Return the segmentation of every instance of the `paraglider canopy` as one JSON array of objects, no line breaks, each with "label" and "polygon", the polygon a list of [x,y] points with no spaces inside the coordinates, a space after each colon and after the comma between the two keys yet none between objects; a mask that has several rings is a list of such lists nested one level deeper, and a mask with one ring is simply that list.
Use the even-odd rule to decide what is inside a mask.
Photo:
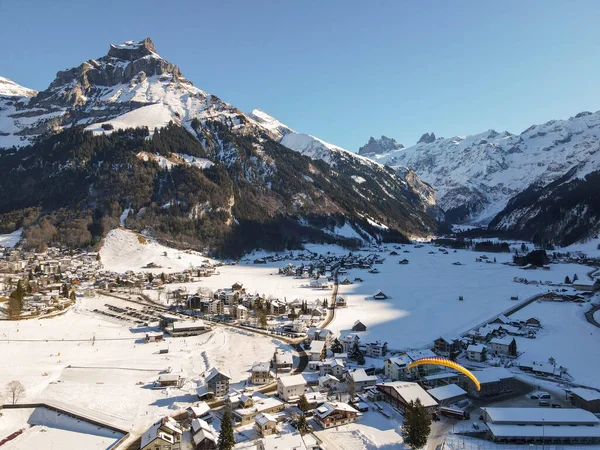
[{"label": "paraglider canopy", "polygon": [[408,365],[408,369],[421,365],[437,365],[447,367],[453,369],[462,373],[468,377],[475,385],[479,392],[481,388],[479,380],[467,369],[459,364],[455,362],[445,358],[433,357],[428,358],[422,358],[414,361]]}]

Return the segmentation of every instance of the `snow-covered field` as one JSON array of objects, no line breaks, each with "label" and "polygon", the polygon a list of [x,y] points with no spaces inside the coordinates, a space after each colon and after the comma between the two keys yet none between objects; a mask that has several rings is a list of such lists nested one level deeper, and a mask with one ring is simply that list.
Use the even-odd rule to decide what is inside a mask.
[{"label": "snow-covered field", "polygon": [[[507,253],[487,254],[491,260],[496,258],[497,263],[474,262],[483,253],[461,250],[444,255],[435,247],[426,244],[421,248],[415,248],[411,245],[404,246],[397,256],[385,255],[385,263],[376,266],[380,274],[372,274],[360,269],[350,270],[348,274],[340,275],[340,280],[358,277],[365,281],[339,286],[339,295],[346,297],[348,307],[336,309],[335,318],[330,327],[334,332],[349,333],[354,322],[359,319],[367,326],[367,331],[361,334],[361,339],[369,341],[380,339],[388,342],[391,348],[403,349],[429,345],[441,334],[459,334],[515,305],[510,296],[518,295],[520,301],[536,294],[549,291],[549,286],[515,283],[512,278],[519,277],[542,281],[563,282],[566,274],[572,277],[576,272],[580,279],[585,279],[585,273],[589,271],[589,267],[573,264],[552,265],[550,271],[537,270],[527,271],[500,263],[511,260],[512,256]],[[385,300],[373,300],[372,295],[380,289],[391,298]],[[402,265],[397,262],[406,258],[410,264]],[[465,300],[458,301],[461,294]],[[402,253],[407,249],[411,253]],[[458,261],[462,265],[453,265]]]},{"label": "snow-covered field", "polygon": [[[191,251],[182,251],[161,245],[136,233],[122,229],[114,229],[105,238],[100,253],[101,260],[105,269],[121,273],[130,270],[138,272],[143,271],[158,273],[164,272],[169,273],[189,269],[191,265],[199,266],[206,261],[213,261],[197,252]],[[151,261],[162,267],[159,269],[141,269]]]},{"label": "snow-covered field", "polygon": [[35,409],[3,409],[0,421],[0,436],[4,437],[20,429],[24,429],[23,433],[2,447],[8,450],[36,450],[46,448],[108,449],[123,436],[119,433],[92,425],[64,415],[59,415],[55,412],[44,408]]},{"label": "snow-covered field", "polygon": [[404,449],[401,433],[401,416],[397,413],[387,404],[383,403],[378,403],[384,412],[391,418],[386,417],[378,411],[369,411],[364,413],[356,423],[342,426],[336,428],[318,431],[315,434],[321,439],[328,449],[334,450],[338,450],[389,449]]},{"label": "snow-covered field", "polygon": [[[115,322],[91,311],[108,303],[118,306],[132,306],[112,297],[81,298],[74,309],[61,316],[52,319],[11,322],[0,322],[0,352],[3,357],[0,366],[0,387],[13,380],[20,380],[27,389],[26,401],[45,401],[123,428],[141,432],[153,421],[177,408],[177,403],[196,401],[195,390],[202,373],[213,366],[230,371],[233,383],[241,387],[249,375],[249,370],[254,363],[270,360],[276,347],[289,352],[288,347],[268,337],[241,332],[223,327],[215,327],[212,332],[199,336],[183,338],[167,338],[161,343],[142,344],[145,330],[130,330],[127,323]],[[168,367],[188,380],[181,389],[151,390],[149,385]],[[157,354],[160,348],[169,348],[169,353],[164,355]]]},{"label": "snow-covered field", "polygon": [[573,303],[543,302],[536,302],[516,313],[512,317],[525,320],[532,316],[539,319],[543,328],[537,334],[535,339],[517,338],[517,347],[519,352],[524,352],[519,360],[527,362],[534,361],[546,363],[551,356],[556,360],[557,367],[561,365],[568,368],[568,373],[573,377],[575,382],[600,389],[600,353],[597,346],[600,341],[600,329],[587,322],[584,316],[585,311],[589,310],[589,304],[582,305]]},{"label": "snow-covered field", "polygon": [[23,230],[22,228],[18,230],[17,230],[12,233],[8,234],[0,234],[0,247],[2,247],[11,248],[15,246],[21,238],[21,237]]}]

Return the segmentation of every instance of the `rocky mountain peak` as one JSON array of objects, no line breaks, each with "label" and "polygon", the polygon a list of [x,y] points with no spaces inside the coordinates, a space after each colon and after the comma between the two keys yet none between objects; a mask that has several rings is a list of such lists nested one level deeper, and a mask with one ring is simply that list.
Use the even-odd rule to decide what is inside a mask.
[{"label": "rocky mountain peak", "polygon": [[128,61],[133,61],[145,57],[145,56],[156,55],[154,44],[150,38],[147,38],[140,42],[128,41],[122,44],[111,44],[109,51],[107,56]]},{"label": "rocky mountain peak", "polygon": [[434,133],[433,132],[431,133],[424,133],[418,141],[417,144],[423,143],[428,144],[434,142],[436,139],[436,137]]},{"label": "rocky mountain peak", "polygon": [[23,87],[9,79],[0,76],[0,96],[9,97],[31,97],[37,94],[37,91]]},{"label": "rocky mountain peak", "polygon": [[383,154],[387,153],[391,151],[398,150],[404,148],[403,144],[398,144],[397,140],[382,135],[380,139],[375,139],[374,137],[370,137],[369,141],[364,146],[360,147],[358,153],[361,155],[368,155]]}]

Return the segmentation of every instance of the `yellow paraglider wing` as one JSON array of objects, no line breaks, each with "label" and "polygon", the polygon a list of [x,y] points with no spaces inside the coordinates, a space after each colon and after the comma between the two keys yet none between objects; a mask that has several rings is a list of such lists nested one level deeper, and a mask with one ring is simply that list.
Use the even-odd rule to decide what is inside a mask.
[{"label": "yellow paraglider wing", "polygon": [[408,369],[421,365],[435,365],[444,366],[455,370],[462,373],[472,380],[476,387],[479,392],[480,390],[480,383],[478,379],[470,371],[459,364],[455,362],[448,359],[442,358],[431,357],[429,358],[422,358],[412,362],[408,365]]}]

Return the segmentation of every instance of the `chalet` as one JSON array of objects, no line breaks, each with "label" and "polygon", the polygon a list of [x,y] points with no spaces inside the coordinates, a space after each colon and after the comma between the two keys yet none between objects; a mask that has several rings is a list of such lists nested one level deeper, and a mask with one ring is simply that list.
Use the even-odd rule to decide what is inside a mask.
[{"label": "chalet", "polygon": [[405,354],[399,356],[386,359],[384,363],[384,374],[386,378],[392,381],[404,380],[410,377],[409,376],[408,365],[413,361]]},{"label": "chalet", "polygon": [[434,341],[434,351],[441,355],[447,356],[460,350],[460,341],[458,338],[445,336],[441,336]]},{"label": "chalet", "polygon": [[324,361],[326,354],[326,342],[322,341],[313,340],[310,345],[310,347],[307,352],[309,356],[309,361]]},{"label": "chalet", "polygon": [[336,307],[346,307],[347,305],[346,299],[344,297],[340,296],[338,296],[336,300]]},{"label": "chalet", "polygon": [[376,387],[380,394],[383,400],[389,403],[394,407],[399,409],[402,413],[412,400],[413,401],[420,400],[421,404],[426,408],[429,413],[433,413],[438,405],[437,403],[419,384],[411,382],[396,381],[394,382],[390,382],[378,384]]},{"label": "chalet", "polygon": [[517,355],[517,347],[515,339],[512,337],[506,336],[502,338],[495,338],[489,341],[490,349],[493,353],[506,355],[516,357]]},{"label": "chalet", "polygon": [[192,419],[191,426],[192,438],[195,450],[216,450],[218,447],[218,436],[214,430],[210,428],[207,422],[201,419]]},{"label": "chalet", "polygon": [[234,409],[233,414],[234,420],[241,425],[244,426],[252,423],[259,414],[275,414],[283,410],[285,404],[277,398],[268,396],[257,391],[252,397],[251,403],[241,408]]},{"label": "chalet", "polygon": [[274,370],[278,373],[281,372],[288,372],[292,370],[293,364],[293,355],[290,353],[282,353],[276,352],[272,365]]},{"label": "chalet", "polygon": [[373,298],[376,300],[384,300],[389,298],[383,291],[379,290],[377,292],[373,294]]},{"label": "chalet", "polygon": [[229,389],[229,384],[231,377],[227,372],[220,370],[216,368],[211,368],[204,376],[204,382],[205,382],[207,391],[211,392],[217,397],[223,397],[228,393]]},{"label": "chalet", "polygon": [[340,284],[345,285],[349,285],[353,284],[352,281],[347,278],[344,278],[340,283]]},{"label": "chalet", "polygon": [[274,376],[273,372],[270,369],[269,363],[258,363],[253,366],[251,370],[251,380],[252,384],[257,385],[262,385],[268,383],[273,380]]},{"label": "chalet", "polygon": [[536,327],[540,327],[541,325],[540,321],[536,318],[535,317],[531,317],[525,321],[525,323],[527,326]]},{"label": "chalet", "polygon": [[471,361],[475,361],[480,362],[484,360],[486,350],[484,344],[472,344],[467,347],[466,352],[467,359]]},{"label": "chalet", "polygon": [[366,356],[377,358],[387,355],[387,342],[381,343],[381,341],[376,341],[374,342],[364,344],[364,352]]},{"label": "chalet", "polygon": [[318,364],[318,369],[321,376],[330,374],[338,378],[342,376],[345,372],[345,365],[343,360],[335,358],[328,358]]},{"label": "chalet", "polygon": [[276,424],[277,426],[277,420],[271,414],[265,413],[259,413],[254,419],[255,424],[255,428],[257,432],[260,437],[265,437],[276,433],[277,431]]},{"label": "chalet", "polygon": [[399,261],[398,264],[402,265],[406,265],[409,264],[409,260],[407,259],[403,259]]},{"label": "chalet", "polygon": [[181,439],[183,432],[179,423],[170,417],[164,417],[155,423],[142,435],[140,445],[140,450],[179,450],[181,447]]},{"label": "chalet", "polygon": [[153,389],[160,389],[168,387],[180,387],[183,385],[184,379],[177,374],[163,374],[158,377],[153,386]]},{"label": "chalet", "polygon": [[210,414],[211,409],[206,402],[202,401],[194,406],[187,408],[188,415],[190,419],[201,419],[209,423],[212,421],[212,417]]},{"label": "chalet", "polygon": [[324,375],[319,377],[318,382],[319,380],[319,384],[318,384],[320,389],[331,390],[329,389],[337,390],[340,384],[340,380],[336,377],[334,375],[328,374],[329,375]]},{"label": "chalet", "polygon": [[231,287],[232,290],[235,291],[239,291],[243,290],[243,285],[241,283],[235,282]]},{"label": "chalet", "polygon": [[320,425],[324,428],[331,428],[346,424],[355,422],[360,414],[356,409],[345,403],[341,402],[327,402],[317,408],[315,412],[315,419],[319,425]]},{"label": "chalet", "polygon": [[288,375],[290,376],[279,377],[277,385],[279,398],[287,402],[291,400],[297,400],[298,398],[306,393],[306,389],[307,383],[305,379],[302,375]]},{"label": "chalet", "polygon": [[282,315],[286,313],[287,309],[287,305],[283,301],[277,300],[275,300],[270,302],[270,311],[271,315]]},{"label": "chalet", "polygon": [[492,324],[509,325],[512,321],[502,314],[489,323]]},{"label": "chalet", "polygon": [[233,315],[236,319],[241,320],[246,320],[248,316],[248,308],[242,305],[237,305],[233,307]]},{"label": "chalet", "polygon": [[327,344],[326,345],[330,346],[334,338],[333,335],[332,331],[328,329],[321,329],[318,333],[315,339],[319,341],[323,341]]},{"label": "chalet", "polygon": [[339,340],[342,345],[344,353],[348,353],[353,349],[354,345],[358,343],[360,339],[358,335],[354,334],[349,334],[344,336]]},{"label": "chalet", "polygon": [[347,384],[353,388],[356,393],[361,392],[366,389],[376,385],[377,381],[377,376],[373,375],[367,375],[365,369],[358,368],[347,372],[346,376],[346,380]]},{"label": "chalet", "polygon": [[367,330],[367,328],[360,320],[356,320],[353,325],[352,327],[352,331],[361,332],[363,332]]}]

